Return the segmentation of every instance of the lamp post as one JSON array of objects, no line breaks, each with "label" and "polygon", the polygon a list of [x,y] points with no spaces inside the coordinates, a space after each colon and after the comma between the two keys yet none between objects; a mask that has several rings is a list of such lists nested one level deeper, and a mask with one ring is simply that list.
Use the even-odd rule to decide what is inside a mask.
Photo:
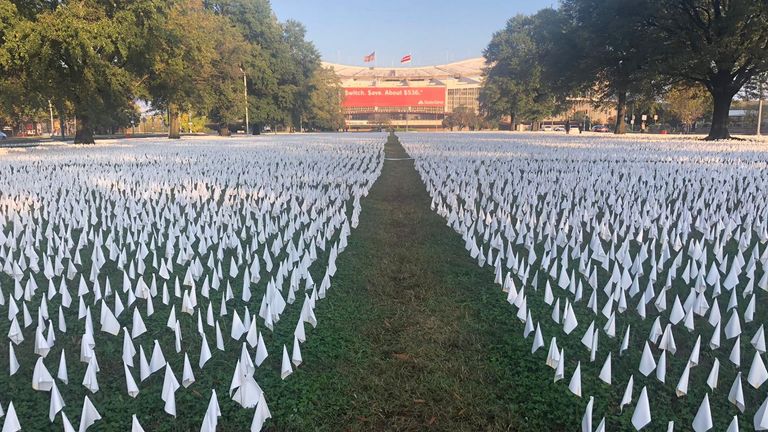
[{"label": "lamp post", "polygon": [[758,99],[759,97],[758,107],[757,126],[756,135],[759,136],[761,135],[761,128],[762,118],[763,104],[762,83],[759,83],[758,90]]},{"label": "lamp post", "polygon": [[240,70],[243,74],[244,93],[245,111],[245,135],[249,135],[249,121],[248,102],[247,83],[247,79],[246,72],[241,65]]}]

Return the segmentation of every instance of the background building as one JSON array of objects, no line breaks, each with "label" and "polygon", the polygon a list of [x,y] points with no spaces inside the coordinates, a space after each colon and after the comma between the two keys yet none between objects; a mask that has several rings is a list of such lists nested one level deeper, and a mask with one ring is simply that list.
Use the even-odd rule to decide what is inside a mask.
[{"label": "background building", "polygon": [[[367,130],[389,127],[406,128],[416,130],[438,130],[443,128],[443,121],[446,115],[463,106],[479,113],[479,96],[483,78],[484,58],[478,57],[444,65],[394,68],[353,66],[323,62],[323,67],[332,67],[340,80],[344,93],[342,104],[346,126],[349,130]],[[541,124],[562,125],[568,118],[574,123],[589,120],[589,124],[603,124],[612,121],[611,115],[615,116],[613,104],[609,103],[596,108],[593,100],[583,97],[569,98],[569,108],[564,112],[550,118],[543,119]],[[501,119],[501,127],[509,128],[509,118]],[[531,126],[520,124],[517,129],[526,130]]]},{"label": "background building", "polygon": [[478,100],[482,79],[483,58],[473,58],[462,61],[438,66],[388,68],[352,66],[328,63],[324,63],[324,67],[332,67],[340,79],[344,90],[343,107],[347,129],[355,130],[368,130],[387,126],[423,130],[431,130],[442,129],[442,123],[446,114],[461,106],[470,108],[477,112],[479,107]]}]

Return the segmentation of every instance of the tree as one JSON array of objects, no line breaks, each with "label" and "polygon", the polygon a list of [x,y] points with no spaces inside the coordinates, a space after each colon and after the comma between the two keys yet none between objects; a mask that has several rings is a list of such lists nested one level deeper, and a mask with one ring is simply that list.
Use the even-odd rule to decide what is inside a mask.
[{"label": "tree", "polygon": [[484,124],[481,118],[473,109],[463,106],[459,106],[450,113],[446,115],[443,121],[443,127],[447,127],[452,131],[455,126],[460,131],[466,128],[473,130],[478,129]]},{"label": "tree", "polygon": [[655,49],[653,42],[647,35],[646,24],[651,9],[641,1],[631,0],[564,0],[561,8],[570,21],[565,34],[568,44],[559,44],[560,51],[551,58],[556,63],[549,69],[560,71],[561,77],[560,81],[566,90],[582,92],[602,101],[613,100],[616,104],[616,122],[614,130],[615,134],[623,134],[626,130],[625,120],[627,103],[632,98],[648,99],[663,87],[656,64],[648,60]]},{"label": "tree", "polygon": [[18,133],[22,128],[24,121],[39,117],[40,109],[44,103],[43,98],[36,94],[29,94],[25,89],[27,83],[25,80],[24,67],[18,62],[11,45],[20,43],[19,28],[27,24],[25,4],[20,8],[10,1],[0,0],[0,127],[9,127]]},{"label": "tree", "polygon": [[27,96],[25,103],[42,108],[50,98],[61,115],[70,104],[77,120],[76,143],[93,143],[96,128],[111,131],[128,121],[136,91],[136,82],[126,66],[138,41],[131,37],[142,24],[138,21],[146,2],[137,1],[122,9],[108,7],[96,2],[81,0],[72,0],[65,3],[53,2],[46,8],[31,8],[25,11],[31,18],[20,21],[13,29],[13,37],[6,39],[3,44],[10,55],[9,62]]},{"label": "tree", "polygon": [[289,109],[292,123],[294,128],[299,130],[303,129],[303,120],[310,110],[312,87],[312,80],[316,71],[321,68],[320,63],[320,56],[314,44],[306,40],[306,28],[299,22],[289,19],[283,26],[283,36],[289,55],[291,72],[290,77],[284,76],[284,85],[289,87],[293,93],[292,102]]},{"label": "tree", "polygon": [[227,105],[220,98],[224,97],[238,99],[233,91],[240,78],[239,68],[245,60],[247,46],[241,35],[226,17],[218,16],[205,9],[201,0],[181,0],[171,6],[166,21],[153,38],[151,62],[148,66],[148,91],[154,108],[169,111],[169,138],[180,138],[180,111],[193,109],[206,115],[216,106]]},{"label": "tree", "polygon": [[268,0],[221,0],[204,2],[207,8],[232,20],[248,43],[254,46],[254,56],[246,67],[246,73],[249,77],[248,90],[250,105],[253,109],[253,120],[259,128],[264,124],[278,125],[293,125],[300,128],[303,117],[307,112],[309,100],[309,82],[315,69],[320,66],[319,55],[313,45],[305,39],[306,29],[299,23],[290,20],[284,24],[279,23],[273,13]]},{"label": "tree", "polygon": [[691,86],[685,85],[676,85],[669,90],[665,98],[668,107],[668,111],[690,130],[694,122],[698,120],[711,109],[711,98],[707,90],[700,85],[695,85]]},{"label": "tree", "polygon": [[312,128],[324,130],[336,131],[344,127],[344,118],[341,105],[342,101],[342,89],[340,81],[333,68],[326,68],[322,67],[315,70],[310,85],[309,116],[308,121]]},{"label": "tree", "polygon": [[768,91],[768,72],[763,72],[752,77],[743,87],[743,96],[745,100],[756,100],[765,99],[766,92]]},{"label": "tree", "polygon": [[495,33],[490,43],[483,53],[486,63],[484,74],[485,78],[480,95],[481,110],[486,116],[498,118],[509,116],[512,130],[517,120],[537,121],[556,112],[555,97],[548,79],[544,59],[548,56],[554,40],[552,36],[561,24],[558,12],[551,9],[545,9],[532,16],[517,15],[508,21],[505,28]]},{"label": "tree", "polygon": [[153,38],[151,61],[148,67],[147,79],[149,96],[155,109],[168,112],[169,128],[168,138],[180,139],[180,127],[179,120],[180,110],[194,101],[198,102],[206,100],[205,88],[199,84],[211,76],[210,67],[215,49],[211,44],[210,34],[200,30],[207,27],[207,23],[210,18],[202,8],[202,4],[193,0],[177,2],[171,6],[165,24],[158,29]]},{"label": "tree", "polygon": [[735,95],[755,76],[768,71],[768,2],[761,0],[654,0],[651,8],[654,12],[648,26],[657,32],[656,44],[660,47],[659,52],[664,72],[675,78],[703,85],[712,96],[713,109],[711,126],[707,140],[729,139],[728,123],[730,106]]},{"label": "tree", "polygon": [[[275,124],[299,126],[311,115],[311,102],[316,86],[312,79],[320,66],[319,55],[313,44],[306,40],[306,31],[300,23],[292,21],[281,24],[273,14],[268,0],[136,0],[124,1],[102,0],[0,0],[0,122],[19,122],[23,118],[33,118],[47,109],[50,99],[62,120],[68,115],[76,117],[78,127],[75,142],[92,143],[95,131],[112,132],[135,121],[134,103],[139,99],[149,101],[156,110],[169,112],[170,121],[169,137],[179,137],[179,112],[190,112],[218,123],[220,131],[227,134],[231,124],[240,125],[247,103],[255,125]],[[243,74],[248,78],[248,101],[243,100]]]}]

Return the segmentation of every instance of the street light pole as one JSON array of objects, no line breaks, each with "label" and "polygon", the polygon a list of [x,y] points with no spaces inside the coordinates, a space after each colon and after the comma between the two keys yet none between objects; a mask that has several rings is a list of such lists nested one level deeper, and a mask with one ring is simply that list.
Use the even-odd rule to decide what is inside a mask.
[{"label": "street light pole", "polygon": [[761,135],[761,128],[762,118],[763,104],[762,83],[760,83],[758,89],[758,93],[759,103],[758,107],[757,126],[756,135],[759,136]]},{"label": "street light pole", "polygon": [[245,134],[249,136],[249,120],[248,103],[247,82],[246,71],[241,67],[240,69],[243,73],[244,92],[245,112]]}]

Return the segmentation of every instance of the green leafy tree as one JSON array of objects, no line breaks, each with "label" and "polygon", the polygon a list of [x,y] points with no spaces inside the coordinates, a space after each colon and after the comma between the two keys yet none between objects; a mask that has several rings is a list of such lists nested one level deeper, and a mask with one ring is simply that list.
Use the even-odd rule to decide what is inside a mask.
[{"label": "green leafy tree", "polygon": [[556,112],[555,96],[547,76],[546,66],[543,60],[549,53],[554,42],[553,36],[561,24],[558,12],[551,9],[545,9],[532,16],[519,15],[510,19],[503,30],[496,32],[484,53],[486,67],[484,71],[485,79],[480,95],[481,110],[486,116],[496,118],[510,116],[512,129],[517,120],[530,121],[537,121]]},{"label": "green leafy tree", "polygon": [[314,71],[310,85],[311,89],[309,101],[309,125],[315,129],[335,131],[344,127],[344,118],[342,108],[342,89],[340,81],[333,68],[326,68],[320,67]]},{"label": "green leafy tree", "polygon": [[559,84],[564,92],[585,94],[599,101],[616,103],[616,122],[614,130],[615,134],[623,134],[627,130],[625,121],[627,104],[633,99],[649,99],[664,86],[656,64],[648,60],[656,48],[648,35],[645,25],[650,16],[650,8],[641,1],[629,0],[564,0],[561,7],[569,22],[564,35],[567,42],[557,45],[559,51],[550,58],[551,68],[560,74]]},{"label": "green leafy tree", "polygon": [[707,139],[712,140],[729,138],[728,124],[730,107],[734,97],[754,77],[768,71],[768,2],[761,0],[654,0],[650,9],[655,12],[648,25],[656,32],[655,42],[659,48],[659,59],[665,73],[675,78],[703,85],[712,96],[713,108],[711,127]]},{"label": "green leafy tree", "polygon": [[319,55],[313,45],[305,39],[305,28],[300,24],[291,20],[282,25],[274,15],[267,0],[221,0],[205,2],[206,7],[218,14],[230,18],[248,43],[254,47],[253,54],[245,69],[248,77],[248,91],[253,123],[260,129],[263,125],[301,127],[301,123],[308,110],[310,94],[310,81],[315,69],[320,66]]},{"label": "green leafy tree", "polygon": [[[299,128],[318,111],[312,104],[313,97],[322,98],[315,73],[320,67],[319,55],[313,44],[307,40],[305,28],[295,20],[280,24],[273,13],[268,0],[138,0],[124,1],[102,0],[0,0],[0,122],[7,123],[35,118],[47,110],[50,99],[63,122],[65,117],[76,117],[78,127],[75,142],[90,144],[96,131],[112,132],[135,121],[135,100],[148,100],[156,110],[170,113],[169,137],[179,137],[179,112],[193,112],[195,117],[204,117],[219,124],[219,130],[226,134],[231,126],[243,124],[246,102],[253,121],[247,128],[269,125]],[[248,101],[244,100],[243,75],[247,78]]]},{"label": "green leafy tree", "polygon": [[[119,9],[105,7],[97,2],[82,0],[73,0],[65,3],[51,2],[50,7],[35,9],[36,16],[28,11],[32,18],[21,21],[13,28],[13,38],[6,38],[4,45],[10,56],[11,67],[15,69],[20,83],[28,96],[24,103],[34,106],[45,106],[49,97],[61,115],[67,106],[71,106],[77,121],[76,143],[93,143],[95,129],[111,131],[128,121],[137,87],[134,77],[126,66],[130,61],[131,48],[139,43],[131,37],[136,32],[127,30],[142,25],[137,21],[138,13],[130,7]],[[138,7],[139,1],[132,5]]]},{"label": "green leafy tree", "polygon": [[443,121],[443,127],[446,127],[452,130],[456,127],[461,132],[464,128],[468,128],[472,130],[481,129],[484,125],[484,121],[473,109],[463,106],[459,106],[450,113],[446,115]]},{"label": "green leafy tree", "polygon": [[299,22],[289,19],[283,26],[283,36],[289,56],[291,75],[282,77],[284,81],[282,85],[288,88],[292,93],[291,102],[288,109],[293,127],[299,130],[303,129],[303,122],[311,110],[311,98],[313,91],[313,78],[317,70],[321,69],[320,62],[320,56],[313,43],[306,40],[306,28]]},{"label": "green leafy tree", "polygon": [[148,68],[148,92],[155,108],[169,111],[169,138],[180,138],[180,112],[194,109],[197,113],[207,115],[215,106],[225,112],[229,99],[236,99],[235,91],[240,75],[239,70],[246,58],[247,47],[241,35],[232,25],[228,18],[217,15],[206,9],[200,0],[182,0],[171,6],[166,22],[158,31],[152,47],[152,60]]},{"label": "green leafy tree", "polygon": [[764,100],[768,91],[768,72],[763,72],[750,79],[744,86],[742,90],[742,98],[745,100]]},{"label": "green leafy tree", "polygon": [[667,104],[668,112],[672,114],[678,121],[690,130],[694,123],[711,110],[712,103],[710,94],[700,85],[676,85],[669,90],[665,96],[665,100]]}]

